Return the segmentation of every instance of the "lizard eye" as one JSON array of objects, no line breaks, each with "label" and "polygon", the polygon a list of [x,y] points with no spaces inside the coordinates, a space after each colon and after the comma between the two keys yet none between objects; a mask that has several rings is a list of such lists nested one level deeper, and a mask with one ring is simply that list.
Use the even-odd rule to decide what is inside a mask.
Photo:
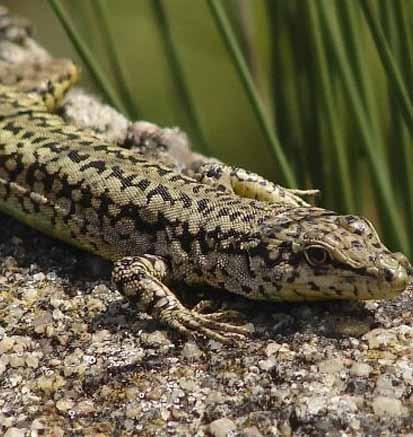
[{"label": "lizard eye", "polygon": [[327,250],[321,246],[314,245],[306,248],[304,252],[305,257],[308,263],[312,266],[320,266],[327,263],[330,259],[330,256]]}]

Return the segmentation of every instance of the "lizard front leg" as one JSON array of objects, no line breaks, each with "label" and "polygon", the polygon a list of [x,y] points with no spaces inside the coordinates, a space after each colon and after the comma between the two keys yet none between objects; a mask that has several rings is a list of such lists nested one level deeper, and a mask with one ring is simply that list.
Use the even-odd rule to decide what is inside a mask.
[{"label": "lizard front leg", "polygon": [[142,309],[161,322],[187,336],[191,336],[195,332],[224,343],[229,343],[235,338],[249,334],[248,330],[242,327],[216,321],[212,314],[204,315],[184,307],[175,295],[163,282],[168,277],[169,268],[166,262],[161,257],[149,255],[134,257],[125,257],[115,263],[112,278],[118,289],[127,299],[134,303],[138,303]]}]

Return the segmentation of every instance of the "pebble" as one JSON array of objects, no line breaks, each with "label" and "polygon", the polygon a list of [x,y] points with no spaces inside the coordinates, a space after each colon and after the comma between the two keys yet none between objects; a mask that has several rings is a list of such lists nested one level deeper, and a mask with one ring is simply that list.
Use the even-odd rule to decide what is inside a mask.
[{"label": "pebble", "polygon": [[206,401],[207,404],[219,404],[224,402],[225,400],[225,398],[221,392],[217,391],[213,390],[215,391],[211,391],[208,395]]},{"label": "pebble", "polygon": [[203,354],[202,352],[196,344],[192,342],[186,342],[181,352],[181,357],[189,361],[195,361],[199,360],[202,356]]},{"label": "pebble", "polygon": [[40,272],[33,275],[33,280],[36,282],[40,282],[45,280],[46,279],[46,275],[42,272]]},{"label": "pebble", "polygon": [[167,336],[166,332],[162,331],[154,331],[154,332],[147,334],[146,333],[142,334],[142,340],[149,346],[169,346],[172,344],[171,343]]},{"label": "pebble", "polygon": [[60,388],[64,386],[66,382],[64,378],[59,375],[52,374],[49,376],[44,376],[46,375],[40,376],[37,380],[37,387],[47,393],[54,393]]},{"label": "pebble", "polygon": [[38,290],[33,288],[29,288],[25,290],[23,294],[23,298],[28,301],[36,299],[38,296]]},{"label": "pebble", "polygon": [[21,428],[11,427],[5,432],[4,437],[25,437],[27,431],[25,428]]},{"label": "pebble", "polygon": [[130,418],[131,419],[135,419],[139,418],[142,412],[142,409],[138,406],[132,405],[134,406],[129,406],[126,410],[126,417]]},{"label": "pebble", "polygon": [[0,361],[0,376],[5,372],[7,367],[6,368],[6,364],[4,362]]},{"label": "pebble", "polygon": [[0,341],[0,354],[2,354],[12,350],[13,347],[15,343],[15,341],[13,338],[9,337],[6,337]]},{"label": "pebble", "polygon": [[15,353],[14,353],[9,356],[9,363],[11,367],[15,368],[24,367],[26,364],[25,357]]},{"label": "pebble", "polygon": [[216,420],[210,423],[208,428],[211,435],[215,437],[228,437],[231,433],[235,432],[237,428],[235,424],[231,419],[225,417]]},{"label": "pebble", "polygon": [[354,362],[350,369],[350,374],[354,376],[361,377],[368,377],[372,371],[373,370],[371,366],[365,363],[360,363]]},{"label": "pebble", "polygon": [[155,401],[159,401],[164,393],[165,392],[165,388],[163,387],[158,387],[155,387],[146,394],[147,399],[150,400]]},{"label": "pebble", "polygon": [[400,399],[405,391],[405,385],[399,381],[394,376],[387,374],[382,375],[378,376],[374,393],[376,396],[380,396],[392,398],[396,398]]},{"label": "pebble", "polygon": [[56,402],[56,407],[59,411],[63,412],[67,412],[69,410],[73,408],[74,403],[72,400],[68,399],[62,399]]},{"label": "pebble", "polygon": [[376,416],[380,417],[384,416],[395,417],[406,417],[409,413],[407,408],[403,406],[401,401],[399,399],[395,399],[382,396],[378,396],[373,399],[372,404],[373,410]]},{"label": "pebble", "polygon": [[275,355],[279,350],[281,347],[281,345],[279,343],[271,342],[265,347],[265,352],[268,357],[272,356],[270,355]]},{"label": "pebble", "polygon": [[384,348],[389,346],[398,342],[397,338],[397,334],[395,332],[386,330],[382,328],[378,328],[371,331],[364,335],[364,339],[368,342],[369,349],[375,349]]},{"label": "pebble", "polygon": [[197,389],[198,385],[196,384],[194,380],[190,379],[181,379],[179,382],[180,387],[184,390],[191,392],[193,392]]},{"label": "pebble", "polygon": [[57,275],[56,272],[52,271],[50,272],[48,272],[46,276],[47,280],[51,281],[55,281],[57,279]]},{"label": "pebble", "polygon": [[256,426],[252,426],[244,429],[243,432],[244,437],[263,437],[263,435]]},{"label": "pebble", "polygon": [[270,357],[270,358],[264,360],[260,360],[258,363],[258,365],[262,370],[267,371],[271,370],[272,369],[277,365],[277,361],[274,357]]},{"label": "pebble", "polygon": [[342,359],[338,358],[332,358],[334,359],[330,359],[322,361],[318,364],[319,371],[325,373],[332,374],[336,374],[340,372],[340,371],[344,369],[344,364]]}]

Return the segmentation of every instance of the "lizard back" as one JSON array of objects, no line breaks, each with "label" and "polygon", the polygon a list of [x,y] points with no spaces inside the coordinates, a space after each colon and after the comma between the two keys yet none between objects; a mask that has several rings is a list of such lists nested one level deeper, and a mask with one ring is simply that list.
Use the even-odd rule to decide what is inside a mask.
[{"label": "lizard back", "polygon": [[253,200],[245,199],[203,184],[128,150],[105,143],[91,132],[64,123],[60,116],[51,113],[41,106],[37,98],[3,86],[0,99],[0,209],[44,232],[102,256],[114,260],[126,255],[137,255],[148,253],[167,255],[172,250],[188,254],[194,241],[204,242],[206,233],[210,236],[209,240],[223,245],[228,239],[242,233],[249,234],[264,216],[268,215],[270,206]]}]

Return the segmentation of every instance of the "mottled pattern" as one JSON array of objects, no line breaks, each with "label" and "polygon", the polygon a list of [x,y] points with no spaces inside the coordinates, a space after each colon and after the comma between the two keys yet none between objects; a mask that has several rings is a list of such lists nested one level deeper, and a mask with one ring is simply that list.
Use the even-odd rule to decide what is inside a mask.
[{"label": "mottled pattern", "polygon": [[[228,336],[246,333],[243,329],[214,320],[213,315],[202,315],[184,308],[166,283],[206,284],[255,299],[278,301],[291,301],[321,299],[367,299],[394,296],[406,288],[411,269],[407,259],[400,254],[393,254],[383,246],[371,224],[363,219],[351,216],[340,216],[333,212],[310,206],[287,190],[290,197],[269,196],[272,184],[259,177],[256,187],[246,171],[243,185],[243,171],[231,175],[235,193],[222,188],[216,183],[202,183],[151,160],[138,153],[105,143],[92,132],[65,123],[60,116],[50,112],[78,75],[71,61],[54,61],[50,64],[30,66],[31,78],[8,72],[8,86],[0,86],[0,209],[39,230],[115,262],[114,280],[118,287],[129,299],[143,303],[145,309],[160,320],[186,334],[195,330],[223,341]],[[245,197],[257,197],[268,201],[253,200]]]}]

